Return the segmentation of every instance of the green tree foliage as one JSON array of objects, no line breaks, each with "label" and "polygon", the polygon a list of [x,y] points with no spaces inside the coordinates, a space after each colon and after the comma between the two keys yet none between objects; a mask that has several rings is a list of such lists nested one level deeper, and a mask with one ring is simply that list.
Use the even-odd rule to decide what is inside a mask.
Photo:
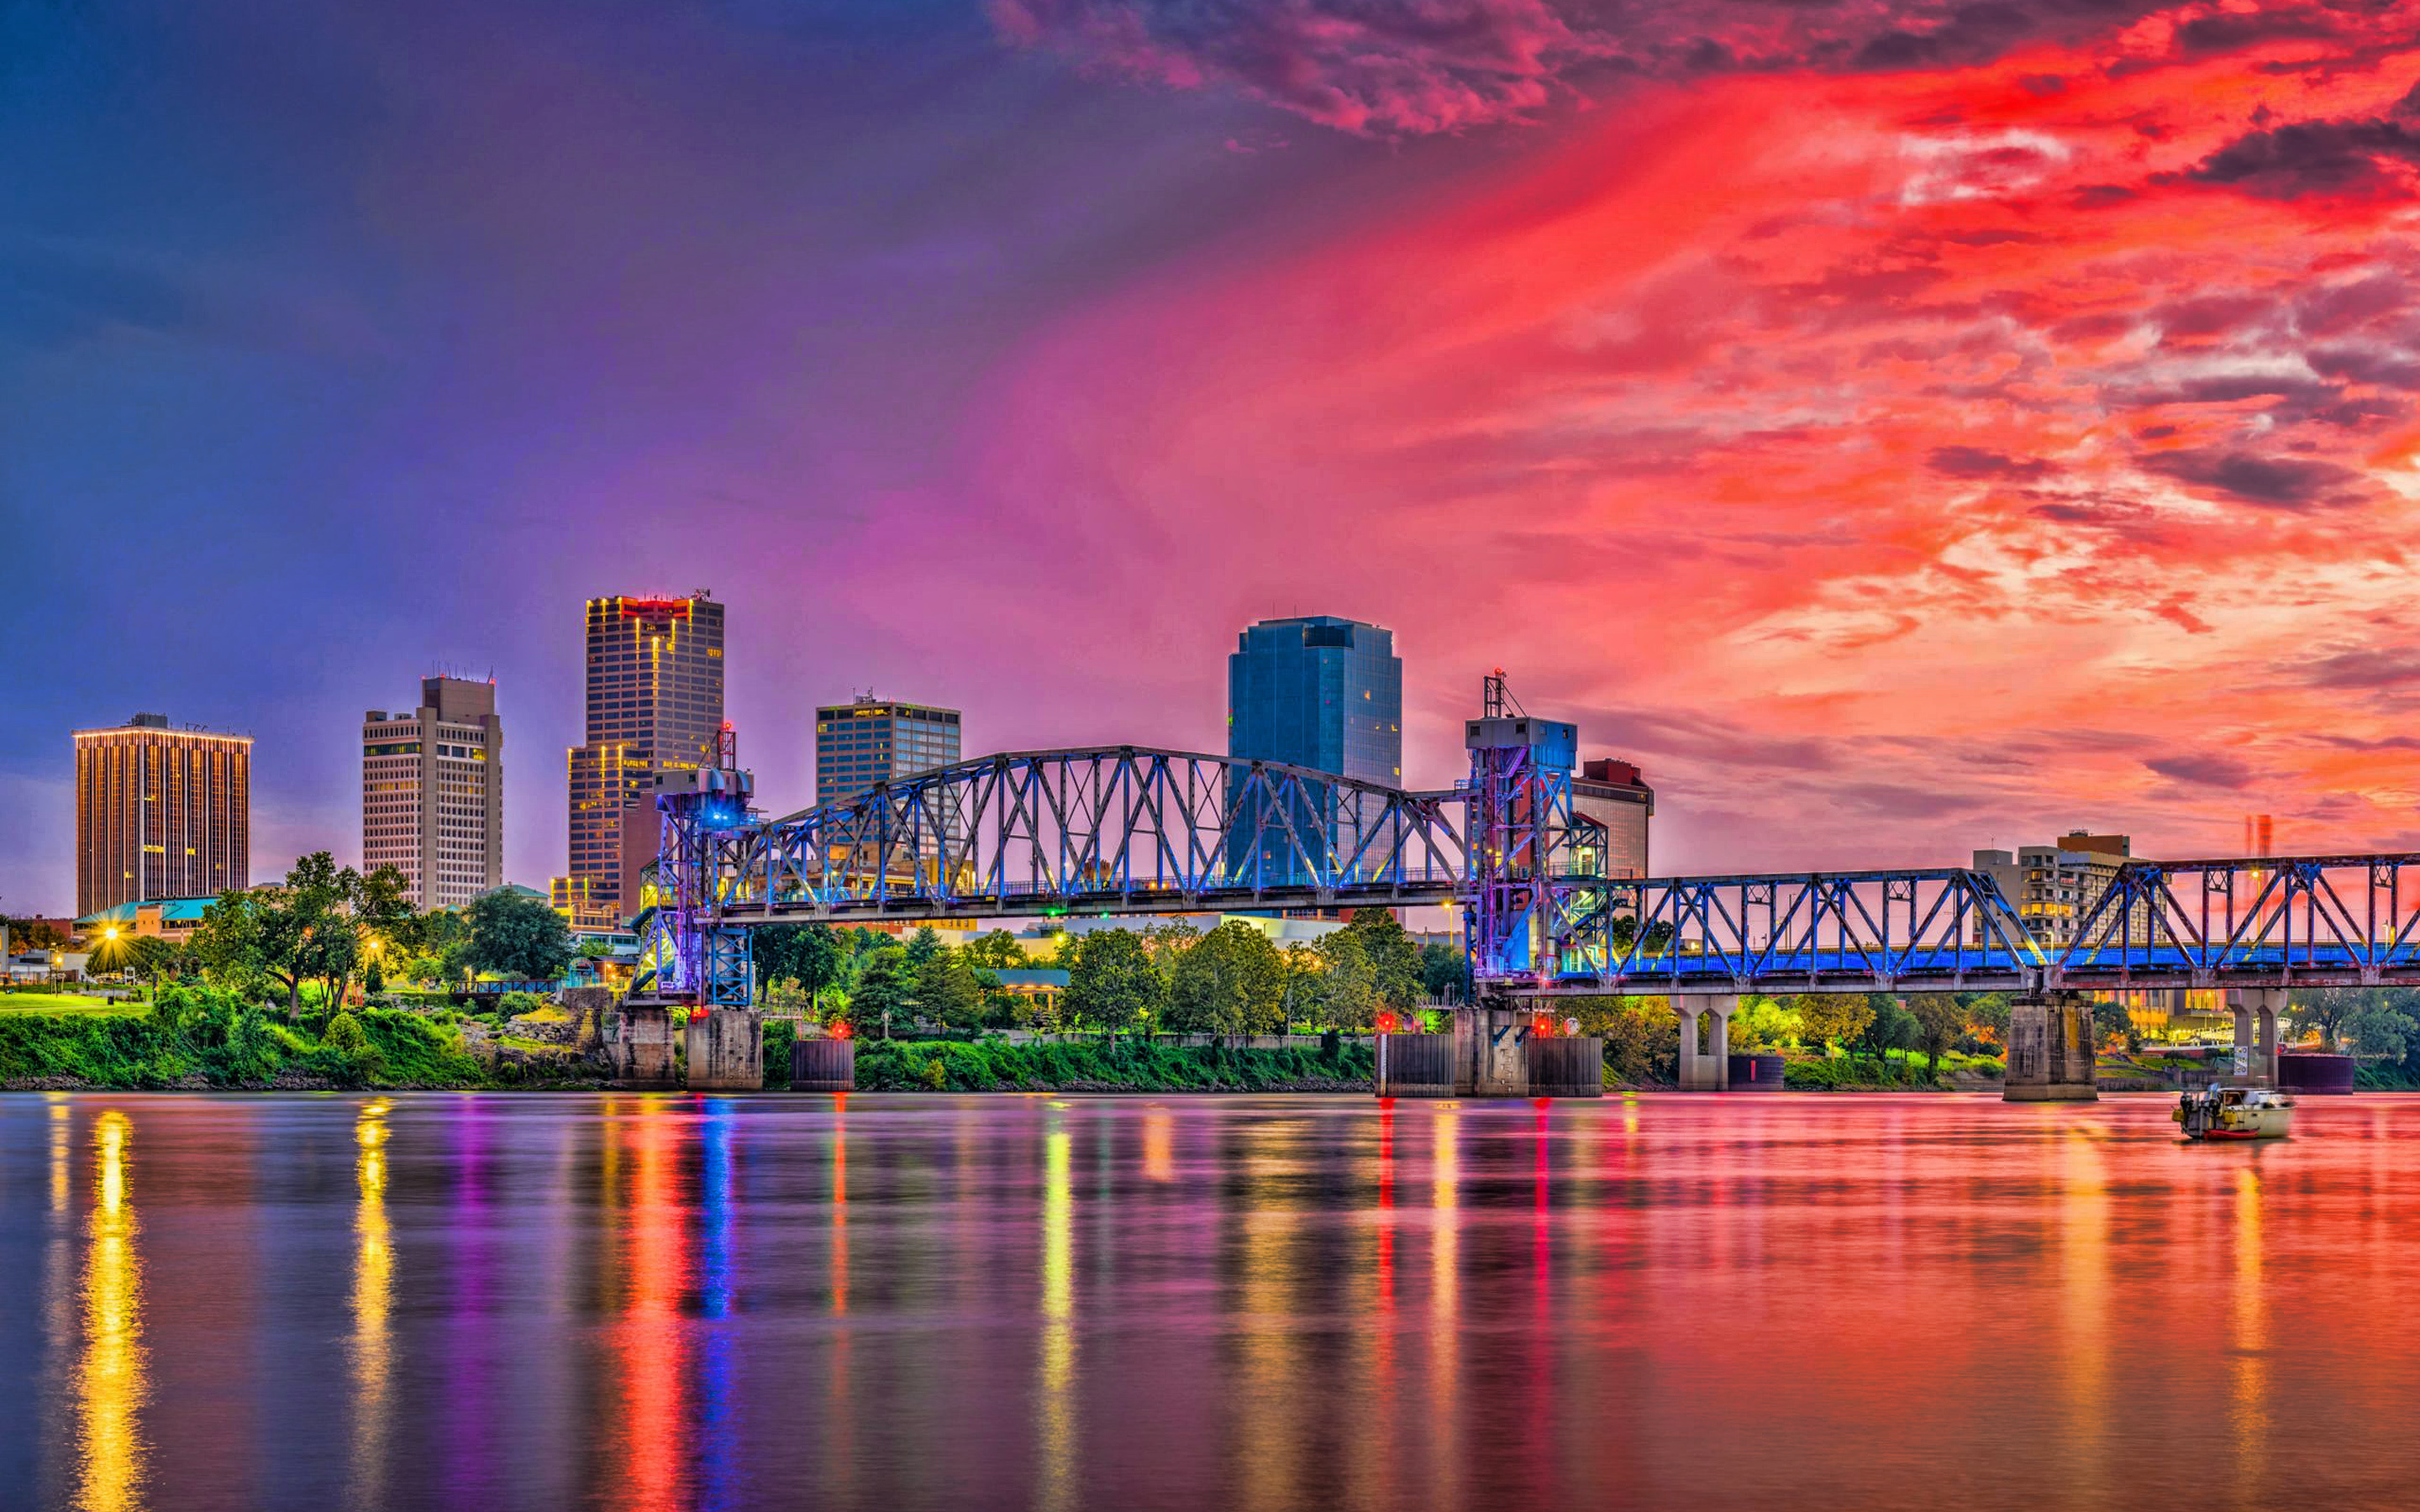
[{"label": "green tree foliage", "polygon": [[2420,1046],[2420,1019],[2405,1011],[2385,994],[2365,994],[2365,1002],[2344,1018],[2344,1029],[2356,1054],[2409,1060]]},{"label": "green tree foliage", "polygon": [[1231,918],[1203,935],[1179,957],[1170,982],[1167,1027],[1187,1032],[1241,1035],[1274,1032],[1280,1025],[1287,974],[1284,959],[1263,932],[1249,923]]},{"label": "green tree foliage", "polygon": [[1451,1002],[1468,1002],[1472,984],[1467,957],[1461,948],[1441,943],[1431,943],[1420,948],[1420,971],[1423,993],[1430,997]]},{"label": "green tree foliage", "polygon": [[1323,936],[1314,947],[1322,966],[1318,988],[1318,1002],[1326,1026],[1342,1030],[1365,1029],[1373,1026],[1379,1002],[1377,974],[1365,948],[1361,934],[1349,928]]},{"label": "green tree foliage", "polygon": [[1742,1053],[1771,1050],[1798,1041],[1805,1026],[1792,1000],[1756,995],[1744,995],[1730,1021],[1728,1042],[1732,1051]]},{"label": "green tree foliage", "polygon": [[1914,994],[1907,1001],[1908,1011],[1913,1014],[1916,1026],[1916,1045],[1928,1056],[1928,1074],[1937,1074],[1940,1057],[1967,1031],[1968,1020],[1966,1010],[1953,995],[1934,993]]},{"label": "green tree foliage", "polygon": [[1098,1029],[1123,1031],[1144,1026],[1165,1015],[1168,996],[1167,980],[1151,958],[1140,936],[1129,930],[1096,930],[1079,937],[1070,970],[1070,982],[1063,997],[1063,1011],[1077,1023]]},{"label": "green tree foliage", "polygon": [[2113,1001],[2102,1001],[2091,1004],[2091,1015],[2098,1041],[2103,1045],[2121,1040],[2133,1043],[2133,1026],[2131,1013],[2123,1003]]},{"label": "green tree foliage", "polygon": [[11,950],[65,950],[70,942],[54,926],[45,921],[34,920],[11,920],[9,926],[9,938]]},{"label": "green tree foliage", "polygon": [[1176,963],[1202,936],[1202,932],[1188,923],[1165,923],[1147,926],[1140,933],[1144,951],[1164,978],[1172,977]]},{"label": "green tree foliage", "polygon": [[912,1020],[917,1009],[917,981],[908,965],[907,950],[899,945],[888,944],[866,953],[860,960],[855,986],[849,997],[849,1019],[865,1028],[879,1025],[887,1030],[893,1023],[904,1025]]},{"label": "green tree foliage", "polygon": [[2289,998],[2291,1015],[2299,1026],[2319,1031],[2323,1045],[2332,1047],[2350,1029],[2351,1019],[2372,1004],[2373,991],[2360,988],[2324,988],[2320,989],[2293,989]]},{"label": "green tree foliage", "polygon": [[1027,963],[1025,954],[1015,936],[1005,929],[996,929],[977,936],[963,949],[970,966],[996,970],[1023,968]]},{"label": "green tree foliage", "polygon": [[338,982],[350,975],[359,955],[359,933],[349,909],[360,891],[360,878],[349,869],[336,868],[327,851],[300,857],[283,883],[226,893],[208,907],[191,943],[194,956],[216,981],[243,991],[265,981],[284,988],[289,1014],[300,1013],[302,983],[312,980]]},{"label": "green tree foliage", "polygon": [[157,984],[182,974],[188,963],[188,953],[181,946],[156,935],[136,936],[128,945],[128,965],[146,980]]},{"label": "green tree foliage", "polygon": [[842,936],[828,924],[816,922],[800,925],[769,926],[751,932],[760,995],[779,981],[793,981],[814,1001],[841,982],[846,971],[849,950]]},{"label": "green tree foliage", "polygon": [[465,961],[473,970],[508,979],[550,980],[560,977],[571,962],[574,947],[569,929],[563,917],[543,900],[502,888],[477,896],[467,908],[469,939]]},{"label": "green tree foliage", "polygon": [[945,949],[920,973],[919,982],[923,1010],[944,1027],[955,1030],[970,1030],[980,1026],[985,1007],[982,985],[963,951]]},{"label": "green tree foliage", "polygon": [[1377,1005],[1398,1010],[1410,1008],[1423,991],[1421,950],[1388,908],[1365,908],[1355,911],[1345,933],[1356,933],[1371,967]]},{"label": "green tree foliage", "polygon": [[1833,1046],[1854,1040],[1867,1028],[1874,1013],[1865,994],[1805,994],[1794,998],[1794,1007],[1801,1020],[1803,1038],[1829,1054]]},{"label": "green tree foliage", "polygon": [[1920,1041],[1921,1031],[1916,1018],[1894,997],[1884,995],[1867,995],[1868,1016],[1854,1037],[1854,1048],[1879,1063],[1885,1059],[1888,1051],[1915,1049]]}]

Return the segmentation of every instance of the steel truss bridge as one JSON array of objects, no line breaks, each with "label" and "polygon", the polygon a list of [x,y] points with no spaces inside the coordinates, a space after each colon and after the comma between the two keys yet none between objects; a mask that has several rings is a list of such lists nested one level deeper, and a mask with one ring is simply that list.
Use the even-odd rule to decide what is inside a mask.
[{"label": "steel truss bridge", "polygon": [[647,944],[659,990],[708,1005],[753,1001],[748,931],[769,923],[896,921],[944,923],[1046,916],[1445,904],[1454,907],[1476,979],[1489,991],[1521,996],[1621,994],[2097,990],[2420,984],[2420,854],[2124,862],[2063,946],[2042,946],[1988,872],[1947,868],[1633,879],[1602,876],[1606,833],[1571,797],[1575,731],[1553,721],[1493,717],[1470,723],[1471,777],[1448,791],[1411,792],[1280,764],[1133,746],[1004,753],[901,779],[849,800],[768,820],[750,810],[748,774],[727,769],[700,772],[695,791],[664,795],[659,907]]}]

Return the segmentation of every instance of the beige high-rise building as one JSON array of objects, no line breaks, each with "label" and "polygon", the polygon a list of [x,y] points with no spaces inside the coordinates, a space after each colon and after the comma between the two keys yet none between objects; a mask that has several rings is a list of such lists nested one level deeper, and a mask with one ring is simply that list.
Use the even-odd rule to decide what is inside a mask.
[{"label": "beige high-rise building", "polygon": [[713,762],[723,722],[723,608],[703,590],[682,598],[614,596],[588,600],[585,614],[586,715],[584,743],[567,752],[569,785],[567,874],[553,879],[551,899],[576,928],[612,928],[637,908],[636,900],[624,898],[623,845],[626,811],[651,802],[658,772],[694,769]]},{"label": "beige high-rise building", "polygon": [[391,865],[405,876],[408,894],[421,909],[458,906],[503,884],[503,739],[493,683],[437,676],[423,678],[420,706],[412,712],[366,711],[362,731],[364,872]]},{"label": "beige high-rise building", "polygon": [[86,916],[131,902],[210,896],[249,886],[249,764],[252,738],[171,725],[163,715],[139,713],[121,727],[75,732],[77,915]]}]

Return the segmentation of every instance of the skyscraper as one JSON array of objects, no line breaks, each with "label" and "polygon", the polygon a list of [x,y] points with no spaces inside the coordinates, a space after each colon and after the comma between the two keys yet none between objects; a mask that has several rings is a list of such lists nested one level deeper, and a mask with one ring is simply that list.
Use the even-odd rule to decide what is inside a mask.
[{"label": "skyscraper", "polygon": [[611,927],[633,909],[636,901],[623,899],[621,855],[625,811],[649,800],[658,772],[697,768],[712,761],[723,719],[724,608],[703,590],[682,598],[614,596],[588,600],[585,616],[586,716],[584,743],[567,752],[570,789],[567,874],[553,880],[552,902],[579,927]]},{"label": "skyscraper", "polygon": [[411,714],[366,711],[362,731],[364,871],[392,865],[405,876],[408,894],[421,909],[458,906],[503,883],[503,740],[492,683],[437,676],[423,678],[420,706]]},{"label": "skyscraper", "polygon": [[129,902],[213,895],[249,886],[249,737],[174,727],[160,714],[137,714],[121,727],[75,732],[77,915],[85,916]]},{"label": "skyscraper", "polygon": [[817,804],[838,802],[897,777],[954,764],[961,757],[961,713],[957,710],[877,700],[870,696],[848,704],[817,708],[815,796]]},{"label": "skyscraper", "polygon": [[[1228,751],[1231,758],[1285,764],[1398,788],[1402,781],[1402,663],[1393,652],[1391,632],[1373,625],[1330,615],[1262,621],[1242,630],[1229,666],[1230,693]],[[1306,881],[1285,857],[1294,842],[1284,826],[1272,825],[1259,837],[1239,829],[1229,836],[1227,863],[1230,872],[1273,885]],[[1291,835],[1308,837],[1333,828],[1338,814],[1303,811],[1293,819]],[[1381,864],[1385,858],[1371,853],[1364,864]],[[1232,778],[1231,803],[1242,779]]]},{"label": "skyscraper", "polygon": [[1230,660],[1229,756],[1235,758],[1283,763],[1392,786],[1402,784],[1402,663],[1393,652],[1391,632],[1373,625],[1330,615],[1263,621],[1245,629]]}]

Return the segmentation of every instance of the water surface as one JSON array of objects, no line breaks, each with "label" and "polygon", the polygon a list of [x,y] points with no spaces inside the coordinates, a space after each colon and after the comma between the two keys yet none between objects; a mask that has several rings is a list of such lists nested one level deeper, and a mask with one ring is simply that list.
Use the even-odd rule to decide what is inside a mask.
[{"label": "water surface", "polygon": [[106,1508],[1170,1506],[2127,1507],[2405,1504],[2420,1463],[2420,1356],[2405,1346],[2420,1305],[2420,1099],[2304,1100],[2295,1140],[2250,1148],[2180,1145],[2161,1098],[2059,1109],[1961,1098],[1649,1097],[1591,1103],[1376,1105],[1365,1098],[435,1096],[6,1096],[0,1105],[0,1504]]}]

